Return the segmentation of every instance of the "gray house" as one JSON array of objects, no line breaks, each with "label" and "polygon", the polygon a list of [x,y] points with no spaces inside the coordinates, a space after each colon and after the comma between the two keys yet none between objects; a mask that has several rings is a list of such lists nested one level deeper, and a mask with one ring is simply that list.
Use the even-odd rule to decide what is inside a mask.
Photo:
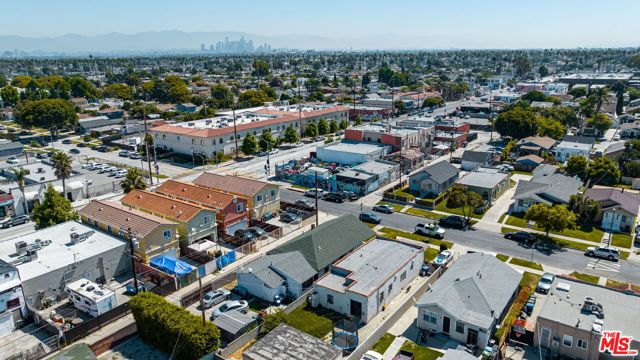
[{"label": "gray house", "polygon": [[427,167],[423,170],[410,176],[409,179],[409,189],[418,192],[423,196],[430,195],[439,194],[447,190],[454,185],[459,178],[459,170],[448,162],[446,161],[439,161]]},{"label": "gray house", "polygon": [[461,256],[415,304],[418,308],[417,327],[428,331],[445,334],[463,344],[473,345],[483,348],[487,345],[497,324],[501,322],[507,312],[510,305],[517,295],[518,286],[522,276],[515,270],[493,256],[481,253],[469,253]]},{"label": "gray house", "polygon": [[513,212],[524,212],[531,206],[538,203],[544,203],[548,205],[561,204],[568,204],[572,195],[576,195],[579,191],[582,183],[579,179],[556,173],[551,173],[542,171],[534,171],[532,179],[528,181],[522,180],[518,182],[513,198],[515,201],[513,208]]},{"label": "gray house", "polygon": [[467,150],[462,154],[461,161],[461,170],[468,171],[472,171],[477,169],[481,167],[489,167],[493,165],[493,160],[494,156],[492,152],[484,151],[475,151]]}]

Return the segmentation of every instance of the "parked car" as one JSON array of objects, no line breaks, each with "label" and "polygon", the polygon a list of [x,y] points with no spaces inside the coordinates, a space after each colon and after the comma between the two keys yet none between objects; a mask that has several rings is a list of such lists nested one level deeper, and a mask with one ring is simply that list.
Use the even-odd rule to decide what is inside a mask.
[{"label": "parked car", "polygon": [[223,313],[233,310],[236,310],[246,314],[248,310],[248,302],[245,300],[229,300],[224,303],[217,309],[212,312],[211,319],[212,320],[218,317]]},{"label": "parked car", "polygon": [[280,221],[286,223],[292,223],[297,222],[301,220],[300,216],[292,213],[290,212],[284,212],[280,217]]},{"label": "parked car", "polygon": [[555,278],[555,275],[554,275],[550,273],[544,273],[538,283],[537,286],[536,290],[541,293],[548,293]]},{"label": "parked car", "polygon": [[613,248],[605,247],[588,247],[585,254],[591,257],[595,257],[604,258],[613,261],[618,261],[620,256],[619,250]]},{"label": "parked car", "polygon": [[380,205],[377,205],[373,206],[372,210],[378,212],[387,213],[385,214],[390,214],[394,212],[394,210],[392,206],[384,204]]},{"label": "parked car", "polygon": [[431,237],[440,238],[441,240],[445,236],[446,230],[434,223],[424,224],[419,223],[415,227],[415,232],[419,234]]},{"label": "parked car", "polygon": [[112,166],[111,170],[107,171],[106,174],[111,177],[111,176],[115,176],[117,173],[121,171],[119,168],[113,168]]},{"label": "parked car", "polygon": [[440,219],[439,221],[439,225],[446,227],[461,229],[465,229],[468,225],[466,220],[462,217],[454,215],[450,215],[452,216],[447,216]]},{"label": "parked car", "polygon": [[18,164],[20,162],[18,158],[11,156],[13,157],[9,157],[6,161],[7,163],[12,164]]},{"label": "parked car", "polygon": [[76,154],[80,154],[80,150],[76,148],[73,148],[69,150],[69,153]]},{"label": "parked car", "polygon": [[437,256],[434,260],[434,265],[439,266],[444,266],[449,263],[452,259],[453,258],[453,254],[451,251],[447,250],[442,250]]},{"label": "parked car", "polygon": [[80,168],[89,170],[97,164],[93,161],[91,161],[86,163],[85,163],[80,166],[82,167]]},{"label": "parked car", "polygon": [[301,142],[296,142],[298,143],[294,143],[292,146],[296,148],[302,147],[304,144]]},{"label": "parked car", "polygon": [[[513,166],[506,164],[502,164],[497,166],[497,169],[502,172],[510,172],[515,170]],[[497,150],[495,151],[499,150],[497,148],[493,150]]]},{"label": "parked car", "polygon": [[366,212],[364,212],[359,215],[359,219],[364,222],[375,224],[380,224],[382,220],[382,218],[378,215],[374,213]]},{"label": "parked car", "polygon": [[19,215],[21,216],[16,216],[9,219],[3,222],[2,221],[1,227],[4,228],[9,228],[13,226],[20,225],[26,223],[30,221],[29,216],[25,215]]},{"label": "parked car", "polygon": [[117,171],[114,175],[115,178],[121,178],[126,176],[127,174],[127,170],[121,170]]},{"label": "parked car", "polygon": [[371,350],[369,351],[368,351],[362,356],[360,360],[383,360],[383,355],[375,351]]},{"label": "parked car", "polygon": [[296,200],[295,205],[297,206],[304,207],[308,208],[315,209],[315,203],[312,201],[308,199],[298,199],[300,200]]},{"label": "parked car", "polygon": [[251,241],[256,240],[256,234],[252,232],[247,229],[239,229],[234,233],[234,237],[237,239],[245,241]]},{"label": "parked car", "polygon": [[338,193],[342,195],[345,200],[353,201],[358,200],[360,196],[357,194],[351,191],[338,191]]},{"label": "parked car", "polygon": [[268,150],[268,155],[274,155],[278,153],[279,151],[280,150],[273,148],[275,149],[273,149],[269,151]]},{"label": "parked car", "polygon": [[323,195],[322,198],[323,200],[338,203],[343,203],[344,201],[344,197],[340,194],[332,192],[331,192]]},{"label": "parked car", "polygon": [[536,295],[531,295],[527,301],[523,309],[528,316],[531,316],[532,313],[536,303],[537,299]]},{"label": "parked car", "polygon": [[97,146],[95,150],[99,152],[101,152],[105,153],[109,151],[109,148],[105,145],[99,145],[101,146]]},{"label": "parked car", "polygon": [[141,155],[135,152],[130,152],[129,157],[131,159],[138,160],[136,159],[141,159],[142,157]]},{"label": "parked car", "polygon": [[268,236],[268,233],[264,230],[258,227],[254,227],[256,226],[249,228],[248,231],[253,233],[257,238],[264,238]]},{"label": "parked car", "polygon": [[118,155],[121,157],[129,157],[129,151],[125,150],[121,150],[123,151],[120,151]]},{"label": "parked car", "polygon": [[66,145],[71,144],[72,144],[72,143],[71,139],[64,139],[63,141],[62,139],[62,144],[68,144]]},{"label": "parked car", "polygon": [[323,136],[318,136],[313,140],[317,142],[320,141],[324,141],[326,138]]},{"label": "parked car", "polygon": [[320,189],[317,190],[317,193],[315,189],[311,189],[304,192],[304,196],[309,197],[316,198],[321,198],[324,191]]},{"label": "parked car", "polygon": [[98,173],[107,173],[117,169],[116,167],[107,165],[108,166],[102,167],[99,170],[98,168]]},{"label": "parked car", "polygon": [[88,146],[86,143],[80,142],[82,143],[79,143],[75,146],[79,148],[84,148]]},{"label": "parked car", "polygon": [[536,234],[523,231],[519,231],[515,232],[509,232],[504,234],[504,237],[511,240],[522,241],[529,243],[527,242],[533,242],[536,240],[537,236]]},{"label": "parked car", "polygon": [[203,295],[203,304],[204,308],[209,308],[229,299],[231,294],[229,290],[222,288],[217,290],[211,291]]},{"label": "parked car", "polygon": [[110,167],[108,164],[96,164],[93,170],[97,170],[99,172]]},{"label": "parked car", "polygon": [[36,158],[41,159],[47,159],[48,157],[46,153],[37,153],[35,156]]}]

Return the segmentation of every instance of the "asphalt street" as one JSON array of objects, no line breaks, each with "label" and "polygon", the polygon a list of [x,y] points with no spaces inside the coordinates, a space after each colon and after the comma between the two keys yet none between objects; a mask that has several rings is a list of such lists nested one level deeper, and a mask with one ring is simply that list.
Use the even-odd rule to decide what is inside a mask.
[{"label": "asphalt street", "polygon": [[[541,246],[535,248],[506,239],[500,234],[484,230],[474,229],[464,231],[452,229],[447,229],[446,240],[468,247],[484,251],[498,253],[533,261],[544,265],[601,276],[621,281],[640,283],[640,264],[624,260],[617,263],[611,263],[606,260],[596,260],[585,256],[583,252],[571,249],[546,248]],[[378,213],[383,219],[381,225],[413,233],[416,224],[428,221],[428,219],[400,213],[386,214]],[[356,215],[360,213],[360,204],[356,202],[335,203],[322,200],[318,200],[319,210],[337,216],[349,213]],[[294,201],[303,197],[302,193],[286,189],[281,189],[281,199],[285,201]],[[371,211],[371,207],[366,205],[362,207],[364,211]],[[593,266],[594,262],[603,264],[601,266]]]}]

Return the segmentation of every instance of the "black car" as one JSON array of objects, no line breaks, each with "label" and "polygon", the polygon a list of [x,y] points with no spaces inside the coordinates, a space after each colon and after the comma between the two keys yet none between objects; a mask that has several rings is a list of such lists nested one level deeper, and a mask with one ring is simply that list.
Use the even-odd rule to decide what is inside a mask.
[{"label": "black car", "polygon": [[364,212],[359,215],[359,219],[364,222],[375,224],[380,224],[382,220],[382,217],[374,213]]},{"label": "black car", "polygon": [[532,242],[536,240],[536,234],[531,233],[522,231],[519,231],[515,232],[511,232],[505,233],[504,237],[508,239],[519,241],[530,242]]},{"label": "black car", "polygon": [[235,237],[242,240],[247,241],[255,240],[257,238],[254,232],[253,232],[248,229],[239,229],[234,233],[234,237]]},{"label": "black car", "polygon": [[80,142],[82,143],[78,143],[76,146],[81,148],[86,147],[87,147],[87,144],[85,143]]},{"label": "black car", "polygon": [[107,146],[103,145],[96,147],[96,151],[105,153],[109,151],[109,148]]},{"label": "black car", "polygon": [[339,191],[341,192],[337,192],[342,195],[345,200],[354,201],[359,199],[359,195],[353,192],[349,191]]},{"label": "black car", "polygon": [[48,157],[49,156],[45,153],[38,153],[34,156],[36,156],[36,158],[41,159],[47,159]]},{"label": "black car", "polygon": [[453,216],[448,216],[444,217],[439,220],[439,225],[445,227],[461,229],[465,229],[468,225],[466,220],[463,218],[459,216],[451,215]]},{"label": "black car", "polygon": [[326,193],[328,194],[324,194],[322,198],[323,200],[338,203],[343,203],[344,201],[344,196],[338,193]]},{"label": "black car", "polygon": [[256,237],[260,239],[265,238],[268,236],[268,233],[264,230],[258,227],[252,227],[248,229],[247,230],[247,231],[253,233]]},{"label": "black car", "polygon": [[80,154],[80,150],[76,148],[73,148],[69,150],[70,153],[75,154]]},{"label": "black car", "polygon": [[26,223],[30,221],[29,217],[25,215],[21,215],[19,216],[13,217],[3,222],[2,221],[1,227],[3,228],[7,228],[18,225]]},{"label": "black car", "polygon": [[284,223],[292,223],[296,222],[300,220],[300,217],[297,215],[290,212],[286,212],[280,216],[280,221]]},{"label": "black car", "polygon": [[69,139],[64,139],[63,141],[62,139],[62,144],[70,144],[73,142]]}]

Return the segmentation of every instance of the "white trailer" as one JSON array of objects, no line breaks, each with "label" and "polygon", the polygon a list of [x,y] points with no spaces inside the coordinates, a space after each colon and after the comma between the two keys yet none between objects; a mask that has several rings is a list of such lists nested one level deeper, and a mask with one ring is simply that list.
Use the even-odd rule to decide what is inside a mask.
[{"label": "white trailer", "polygon": [[101,285],[86,279],[81,279],[67,285],[65,288],[66,293],[76,308],[94,317],[102,314],[116,307],[117,304],[115,292]]}]

